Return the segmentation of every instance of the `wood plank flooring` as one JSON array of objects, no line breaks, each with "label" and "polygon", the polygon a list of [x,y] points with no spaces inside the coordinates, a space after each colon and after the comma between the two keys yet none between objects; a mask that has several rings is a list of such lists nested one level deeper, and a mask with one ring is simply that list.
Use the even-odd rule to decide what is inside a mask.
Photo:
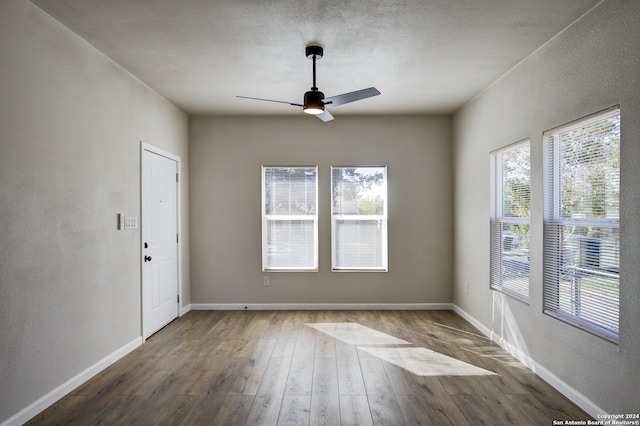
[{"label": "wood plank flooring", "polygon": [[555,420],[587,420],[589,416],[452,311],[191,311],[155,334],[140,347],[69,394],[30,421],[29,425],[293,425],[550,425]]}]

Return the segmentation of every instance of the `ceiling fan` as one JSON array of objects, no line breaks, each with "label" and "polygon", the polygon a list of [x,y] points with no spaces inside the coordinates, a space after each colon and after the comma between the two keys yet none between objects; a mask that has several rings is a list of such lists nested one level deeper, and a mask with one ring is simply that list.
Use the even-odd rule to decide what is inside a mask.
[{"label": "ceiling fan", "polygon": [[316,85],[316,60],[322,58],[323,54],[323,48],[316,45],[311,45],[306,47],[306,54],[307,58],[313,61],[313,85],[310,90],[304,94],[304,103],[301,104],[283,101],[241,96],[236,96],[239,98],[287,104],[298,107],[302,107],[304,113],[315,115],[324,122],[330,121],[334,119],[333,115],[324,107],[329,106],[333,107],[379,95],[381,94],[376,88],[372,87],[327,98],[324,97],[324,93],[319,91]]}]

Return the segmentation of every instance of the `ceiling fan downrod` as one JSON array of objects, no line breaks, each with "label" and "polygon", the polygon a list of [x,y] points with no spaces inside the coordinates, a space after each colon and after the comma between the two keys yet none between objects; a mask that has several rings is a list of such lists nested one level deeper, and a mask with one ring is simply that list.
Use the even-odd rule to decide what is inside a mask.
[{"label": "ceiling fan downrod", "polygon": [[311,90],[316,91],[318,90],[316,83],[316,59],[322,58],[323,54],[323,48],[319,46],[314,45],[306,46],[306,55],[308,59],[312,60],[313,64],[313,85]]}]

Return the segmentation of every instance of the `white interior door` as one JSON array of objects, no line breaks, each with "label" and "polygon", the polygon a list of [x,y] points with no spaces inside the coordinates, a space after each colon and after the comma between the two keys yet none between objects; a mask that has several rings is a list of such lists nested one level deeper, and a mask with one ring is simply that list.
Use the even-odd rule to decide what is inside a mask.
[{"label": "white interior door", "polygon": [[145,339],[176,318],[179,312],[178,265],[178,248],[177,215],[178,209],[177,186],[178,164],[176,160],[142,148],[142,218],[141,222],[142,238],[142,318],[143,338]]}]

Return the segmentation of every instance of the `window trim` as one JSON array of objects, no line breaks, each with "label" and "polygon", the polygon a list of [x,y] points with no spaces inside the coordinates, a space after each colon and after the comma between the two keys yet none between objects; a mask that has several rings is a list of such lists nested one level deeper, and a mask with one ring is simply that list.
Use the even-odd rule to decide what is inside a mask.
[{"label": "window trim", "polygon": [[[557,276],[561,273],[561,242],[557,236],[561,234],[560,229],[565,226],[606,228],[611,229],[617,229],[620,233],[620,216],[616,219],[606,218],[563,218],[561,202],[561,173],[559,165],[560,153],[559,134],[569,132],[599,121],[603,121],[615,116],[621,116],[620,106],[617,105],[543,132],[542,139],[544,151],[544,213],[543,236],[544,251],[543,264],[543,313],[582,330],[616,344],[619,342],[619,316],[620,298],[617,299],[618,309],[618,332],[613,331],[600,324],[588,320],[577,314],[573,314],[562,308],[549,306],[553,303],[560,304],[559,297],[550,295],[550,293],[558,293],[560,285]],[[617,273],[618,287],[620,284],[620,277]],[[621,198],[617,201],[621,203]]]},{"label": "window trim", "polygon": [[[529,235],[531,231],[531,215],[524,217],[503,216],[503,200],[504,188],[502,176],[503,165],[502,160],[503,154],[526,146],[531,156],[531,140],[527,138],[492,151],[490,158],[491,186],[490,195],[491,199],[490,222],[490,275],[489,286],[491,290],[499,292],[529,306],[530,302],[531,282],[530,271],[527,275],[527,290],[526,294],[512,290],[502,284],[504,279],[502,264],[503,240],[503,231],[495,230],[496,225],[501,228],[503,224],[524,225],[529,225]],[[529,157],[529,191],[531,194],[531,161]],[[498,241],[495,240],[498,231],[500,235]]]},{"label": "window trim", "polygon": [[[318,272],[319,268],[318,229],[318,191],[319,171],[317,165],[277,166],[267,166],[263,165],[261,168],[261,228],[262,240],[261,248],[262,266],[262,272]],[[314,168],[316,173],[315,190],[315,214],[311,215],[267,215],[265,212],[266,203],[265,172],[268,169],[309,169]],[[313,256],[314,260],[314,265],[307,267],[269,267],[268,264],[268,222],[281,221],[309,221],[313,223],[314,233],[314,252]]]},{"label": "window trim", "polygon": [[[351,165],[333,166],[330,167],[331,213],[331,272],[388,272],[388,174],[386,165],[361,165],[355,166]],[[384,195],[383,206],[384,214],[380,215],[354,215],[334,214],[333,169],[347,169],[350,168],[383,168],[383,179]],[[336,236],[337,226],[336,221],[350,221],[377,221],[381,222],[381,235],[382,239],[381,250],[381,259],[382,263],[380,267],[359,267],[355,266],[343,267],[336,266],[336,260],[338,255],[336,246],[337,240]]]}]

